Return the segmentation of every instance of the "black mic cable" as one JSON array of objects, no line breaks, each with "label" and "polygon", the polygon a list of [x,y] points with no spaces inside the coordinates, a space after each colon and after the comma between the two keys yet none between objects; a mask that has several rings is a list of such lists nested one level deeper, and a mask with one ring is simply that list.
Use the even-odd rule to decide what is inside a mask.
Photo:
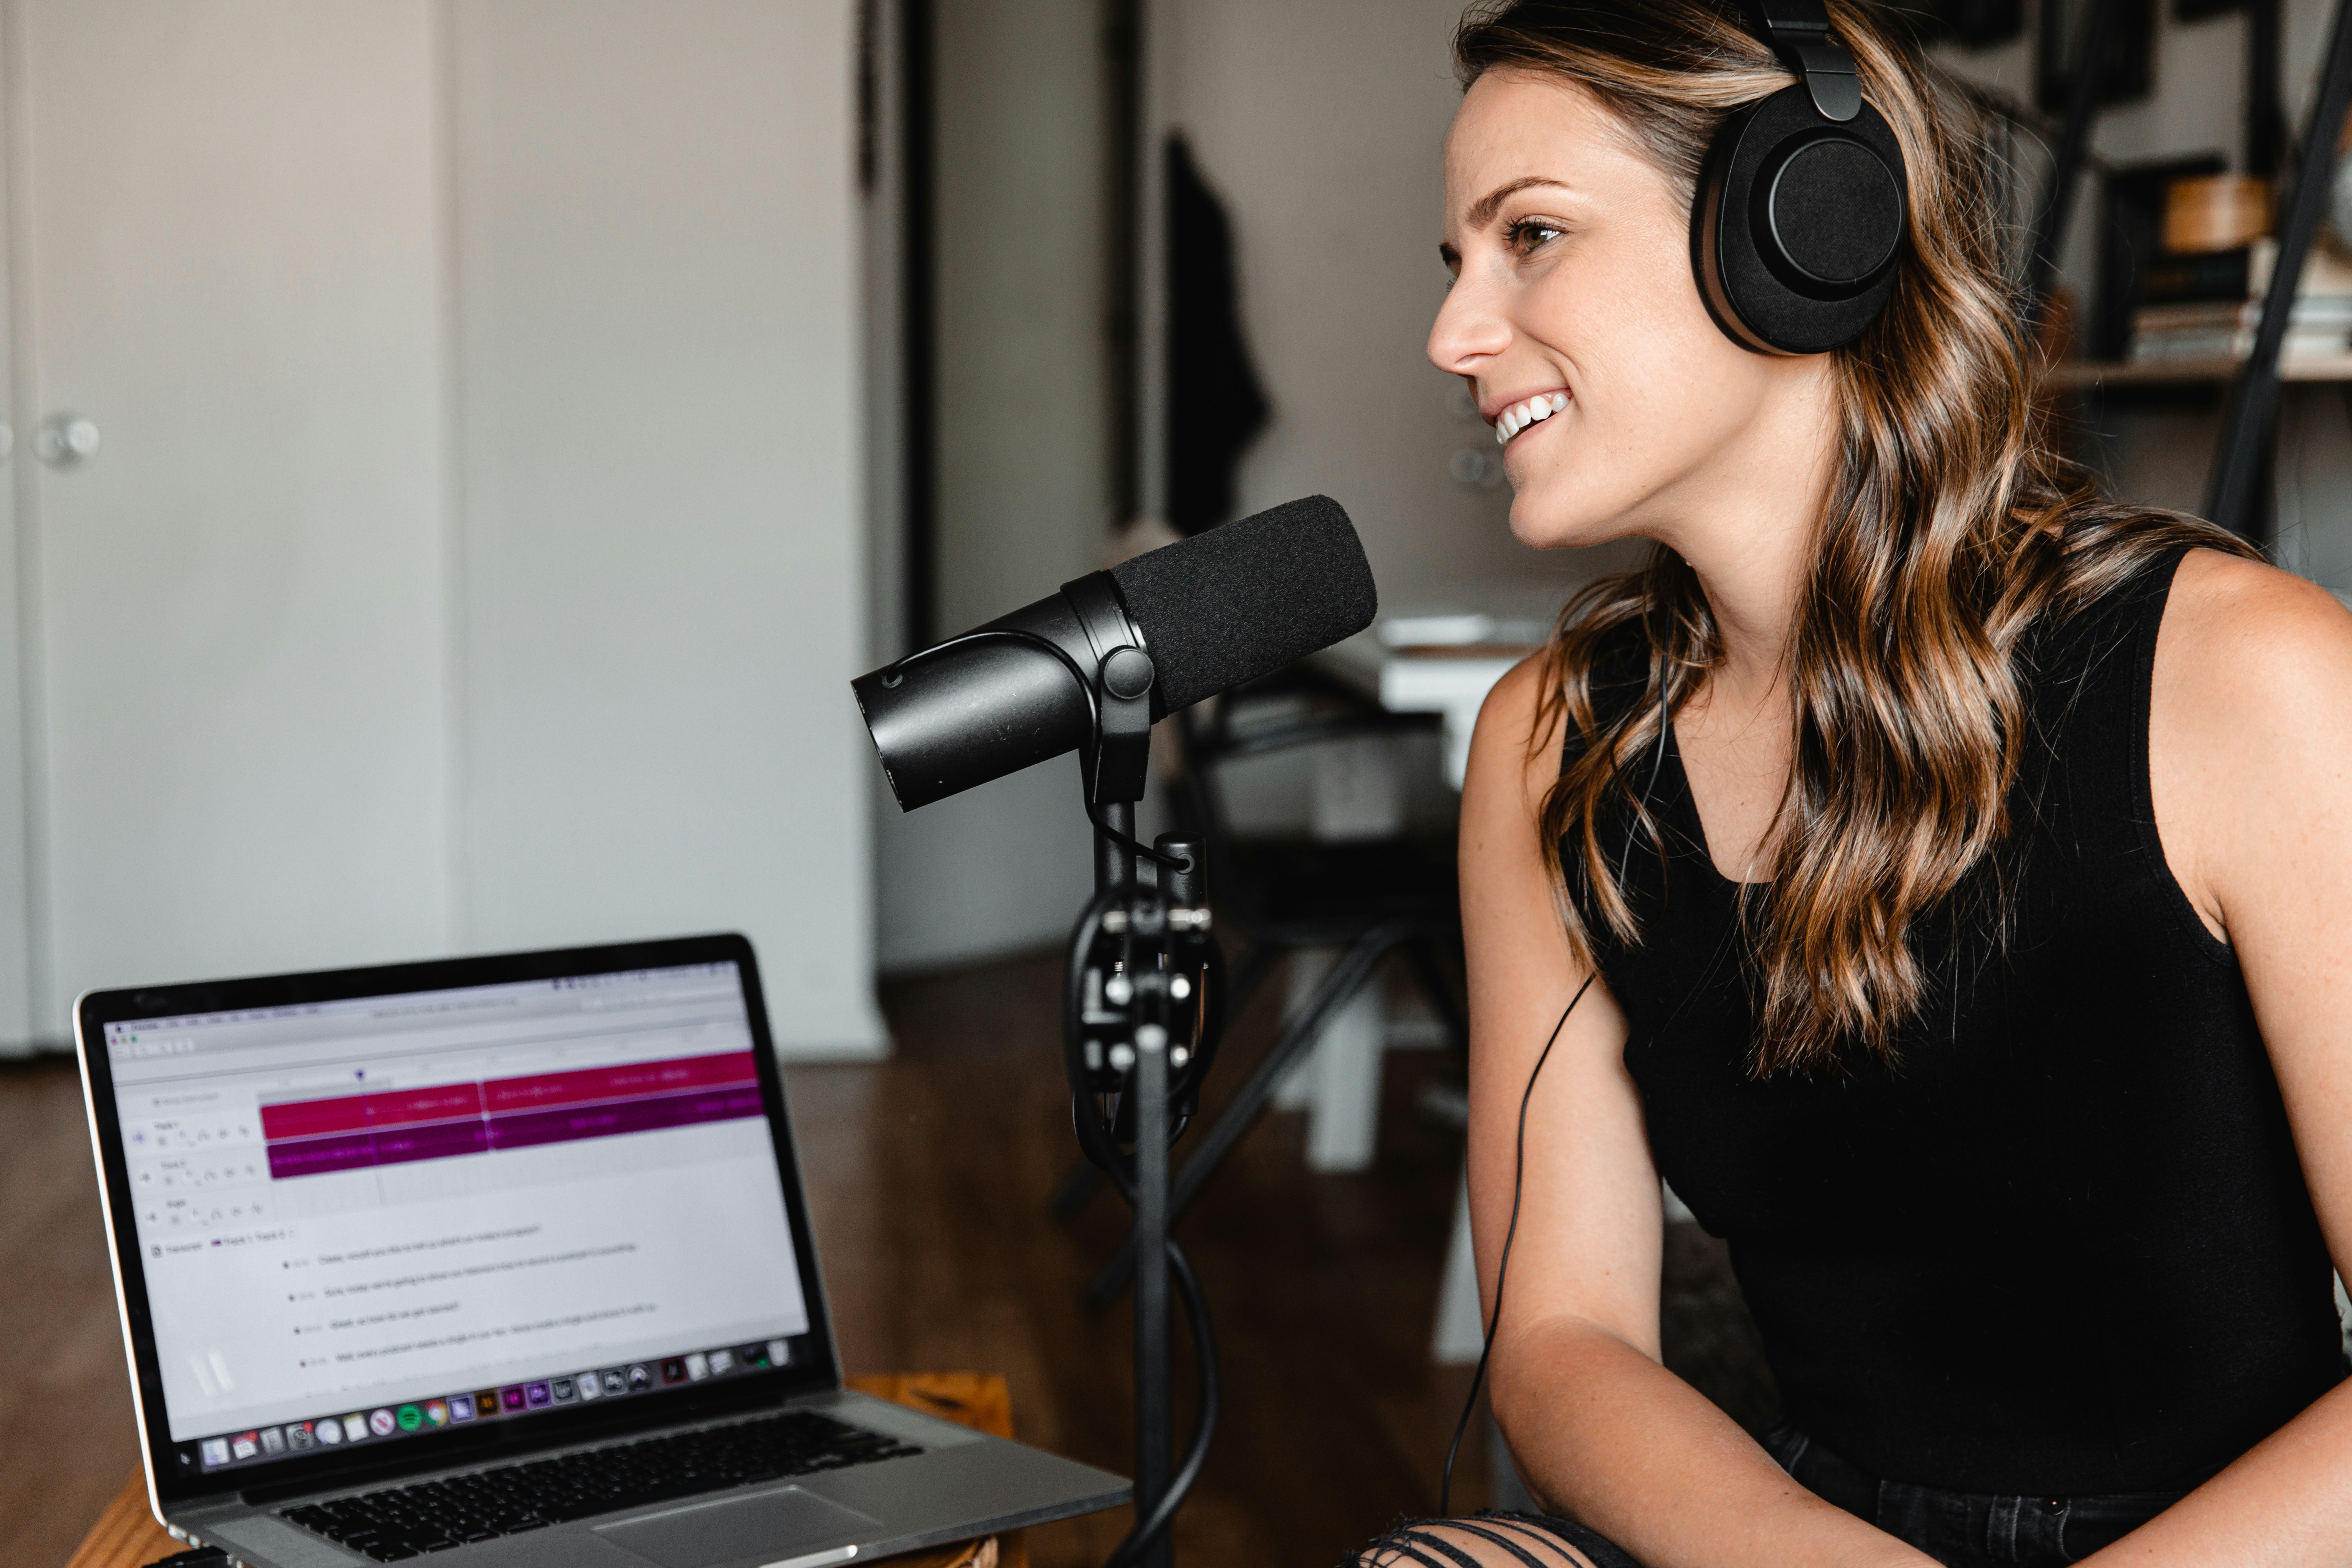
[{"label": "black mic cable", "polygon": [[[1494,1305],[1486,1328],[1482,1352],[1450,1443],[1441,1479],[1439,1517],[1450,1517],[1450,1484],[1459,1447],[1485,1379],[1501,1315],[1507,1275],[1523,1197],[1525,1131],[1533,1089],[1568,1020],[1599,973],[1596,967],[1580,984],[1561,1014],[1529,1074],[1517,1113],[1513,1198],[1506,1237],[1498,1261]],[[1618,868],[1618,880],[1622,889],[1639,825],[1647,809],[1661,770],[1674,712],[1664,689],[1664,661],[1659,660],[1661,721],[1651,769],[1629,826]]]}]

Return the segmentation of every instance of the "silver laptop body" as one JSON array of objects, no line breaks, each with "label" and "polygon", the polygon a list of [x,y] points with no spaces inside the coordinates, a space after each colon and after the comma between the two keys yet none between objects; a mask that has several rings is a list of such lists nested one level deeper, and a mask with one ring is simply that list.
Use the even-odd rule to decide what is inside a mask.
[{"label": "silver laptop body", "polygon": [[730,935],[85,994],[75,1025],[152,1509],[173,1534],[259,1568],[331,1568],[413,1558],[434,1568],[824,1568],[1111,1507],[1130,1495],[1120,1478],[844,1388],[751,945]]}]

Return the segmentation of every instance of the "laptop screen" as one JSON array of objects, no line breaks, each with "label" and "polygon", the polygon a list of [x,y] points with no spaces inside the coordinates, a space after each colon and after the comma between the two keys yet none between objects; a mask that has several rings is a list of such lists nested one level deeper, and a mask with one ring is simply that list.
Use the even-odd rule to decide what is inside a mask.
[{"label": "laptop screen", "polygon": [[169,1438],[191,1477],[519,1420],[789,1365],[812,1330],[738,964],[706,963],[105,1023],[103,1041]]}]

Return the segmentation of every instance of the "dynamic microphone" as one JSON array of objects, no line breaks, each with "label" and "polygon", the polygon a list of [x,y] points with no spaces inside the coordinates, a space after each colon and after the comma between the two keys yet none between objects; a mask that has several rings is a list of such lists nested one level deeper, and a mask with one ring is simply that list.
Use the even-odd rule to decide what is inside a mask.
[{"label": "dynamic microphone", "polygon": [[898,805],[909,811],[1075,749],[1085,748],[1088,801],[1136,800],[1141,797],[1150,721],[1276,670],[1369,626],[1378,611],[1377,590],[1354,528],[1335,500],[1316,495],[1219,527],[1065,584],[1061,592],[854,680],[853,689]]}]

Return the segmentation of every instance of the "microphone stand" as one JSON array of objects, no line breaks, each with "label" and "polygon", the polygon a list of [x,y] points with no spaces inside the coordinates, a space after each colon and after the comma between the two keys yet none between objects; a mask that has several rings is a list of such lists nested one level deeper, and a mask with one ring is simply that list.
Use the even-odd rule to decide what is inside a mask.
[{"label": "microphone stand", "polygon": [[[1217,1362],[1203,1300],[1186,1256],[1170,1236],[1170,1146],[1190,1119],[1222,1028],[1223,971],[1207,906],[1203,841],[1170,833],[1147,848],[1134,837],[1135,811],[1148,775],[1152,668],[1144,652],[1121,639],[1098,658],[1093,679],[1091,735],[1080,752],[1087,813],[1094,828],[1096,893],[1074,926],[1068,952],[1064,1016],[1065,1059],[1073,1095],[1073,1124],[1081,1150],[1131,1204],[1137,1269],[1134,1325],[1136,1412],[1134,1527],[1108,1561],[1107,1568],[1173,1568],[1171,1519],[1204,1462],[1219,1402]],[[1174,1446],[1170,1295],[1171,1281],[1181,1297],[1199,1363],[1200,1406],[1197,1427],[1181,1466],[1171,1476]],[[1081,603],[1079,616],[1092,633],[1097,618]]]}]

